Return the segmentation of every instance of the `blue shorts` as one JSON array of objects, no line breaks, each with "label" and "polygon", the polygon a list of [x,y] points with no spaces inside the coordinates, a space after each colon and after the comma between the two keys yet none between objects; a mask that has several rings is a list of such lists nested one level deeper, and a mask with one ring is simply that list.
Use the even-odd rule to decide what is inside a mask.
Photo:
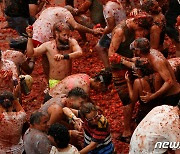
[{"label": "blue shorts", "polygon": [[107,35],[103,35],[100,39],[99,41],[99,45],[104,48],[109,48],[111,41],[111,40]]}]

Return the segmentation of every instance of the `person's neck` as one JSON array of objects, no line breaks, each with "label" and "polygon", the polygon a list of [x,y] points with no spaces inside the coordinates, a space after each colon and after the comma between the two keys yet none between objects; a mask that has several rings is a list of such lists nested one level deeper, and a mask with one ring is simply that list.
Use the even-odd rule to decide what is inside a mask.
[{"label": "person's neck", "polygon": [[67,50],[69,49],[69,43],[64,42],[57,40],[56,41],[56,46],[58,51]]}]

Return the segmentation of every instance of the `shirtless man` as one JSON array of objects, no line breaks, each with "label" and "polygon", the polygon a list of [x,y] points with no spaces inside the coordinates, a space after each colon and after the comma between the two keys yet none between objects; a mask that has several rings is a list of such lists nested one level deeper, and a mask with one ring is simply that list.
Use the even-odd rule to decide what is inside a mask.
[{"label": "shirtless man", "polygon": [[70,36],[70,30],[68,25],[63,23],[56,23],[53,28],[54,38],[53,40],[44,43],[38,47],[34,48],[32,39],[33,31],[30,26],[26,29],[28,36],[27,51],[27,55],[28,57],[32,57],[39,56],[45,53],[47,57],[49,62],[49,87],[51,88],[53,87],[59,82],[67,76],[71,74],[72,64],[72,59],[80,57],[82,54],[82,50],[75,39],[71,37]]},{"label": "shirtless man", "polygon": [[69,76],[65,78],[53,88],[50,89],[49,94],[50,96],[55,97],[59,95],[65,94],[65,95],[69,94],[67,93],[74,88],[78,87],[83,89],[88,95],[89,93],[91,88],[97,90],[103,90],[111,83],[112,77],[111,73],[110,73],[107,71],[100,71],[96,76],[92,78],[89,75],[85,74],[74,74]]},{"label": "shirtless man", "polygon": [[154,49],[150,49],[150,45],[149,41],[145,38],[139,38],[132,42],[130,47],[134,52],[135,56],[146,58],[147,58],[151,66],[154,71],[159,73],[164,82],[161,88],[157,91],[153,93],[145,92],[143,93],[147,94],[145,96],[141,96],[141,100],[146,103],[152,100],[156,99],[160,100],[163,104],[174,105],[175,106],[179,102],[180,96],[180,86],[176,79],[175,75],[171,66],[168,61],[159,51]]}]

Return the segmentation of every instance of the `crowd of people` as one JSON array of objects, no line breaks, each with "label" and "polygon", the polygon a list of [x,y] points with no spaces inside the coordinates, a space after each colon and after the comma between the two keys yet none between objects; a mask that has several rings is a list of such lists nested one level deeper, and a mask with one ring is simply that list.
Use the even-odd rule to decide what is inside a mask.
[{"label": "crowd of people", "polygon": [[[129,144],[129,154],[151,154],[169,152],[169,151],[180,154],[180,37],[180,0],[141,0],[136,2],[127,0],[125,4],[121,1],[117,0],[85,0],[81,5],[76,8],[73,1],[66,1],[67,6],[50,6],[51,1],[45,0],[3,0],[0,1],[6,21],[6,25],[1,25],[0,28],[5,28],[9,27],[16,30],[19,37],[10,41],[10,48],[5,51],[0,50],[0,154],[57,154],[61,153],[72,154],[114,154],[120,152],[116,150],[112,141],[111,132],[111,126],[107,119],[103,114],[103,110],[91,99],[89,94],[91,89],[103,92],[107,90],[110,84],[113,84],[122,103],[124,129],[116,139]],[[72,34],[75,30],[79,33],[83,43],[88,45],[87,32],[99,38],[97,44],[93,47],[103,64],[104,68],[93,77],[83,73],[72,74],[72,64],[74,59],[81,58],[84,54],[80,43],[74,38]],[[44,99],[40,108],[31,114],[29,122],[27,116],[22,106],[22,95],[30,95],[34,79],[30,76],[36,63],[37,57],[41,57],[44,73],[46,77],[47,86],[44,90]],[[164,41],[165,37],[169,37],[176,48],[176,57],[169,59],[167,46]],[[171,146],[164,148],[156,146],[158,142],[179,144],[175,148]],[[133,122],[133,112],[137,103],[139,103],[138,110]]]}]

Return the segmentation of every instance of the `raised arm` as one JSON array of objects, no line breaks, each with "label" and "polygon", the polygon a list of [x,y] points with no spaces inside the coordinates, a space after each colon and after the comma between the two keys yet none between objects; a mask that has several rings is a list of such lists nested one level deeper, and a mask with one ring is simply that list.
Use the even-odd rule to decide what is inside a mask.
[{"label": "raised arm", "polygon": [[49,3],[48,2],[47,0],[39,0],[38,4],[29,4],[29,8],[30,16],[35,17],[35,15],[39,13],[42,9],[45,3]]},{"label": "raised arm", "polygon": [[69,41],[70,45],[70,46],[73,52],[69,54],[70,59],[78,58],[78,57],[82,56],[83,52],[82,53],[82,48],[81,48],[76,40],[72,38],[70,38],[70,43]]},{"label": "raised arm", "polygon": [[82,14],[84,14],[90,7],[92,3],[90,0],[86,0],[79,8],[77,11],[77,15]]},{"label": "raised arm", "polygon": [[103,33],[103,29],[101,28],[94,29],[94,30],[84,26],[76,22],[72,16],[71,18],[69,18],[68,22],[75,30],[86,33],[90,33],[94,35],[101,34]]},{"label": "raised arm", "polygon": [[27,49],[27,53],[26,53],[28,57],[32,57],[41,55],[47,52],[47,49],[45,43],[36,48],[34,48],[32,37],[33,35],[33,30],[32,26],[28,26],[26,29],[26,31],[28,35]]},{"label": "raised arm", "polygon": [[123,30],[121,28],[118,28],[114,29],[114,31],[112,37],[111,42],[108,53],[109,57],[115,53],[116,53],[116,52],[118,49],[122,41],[123,37]]}]

